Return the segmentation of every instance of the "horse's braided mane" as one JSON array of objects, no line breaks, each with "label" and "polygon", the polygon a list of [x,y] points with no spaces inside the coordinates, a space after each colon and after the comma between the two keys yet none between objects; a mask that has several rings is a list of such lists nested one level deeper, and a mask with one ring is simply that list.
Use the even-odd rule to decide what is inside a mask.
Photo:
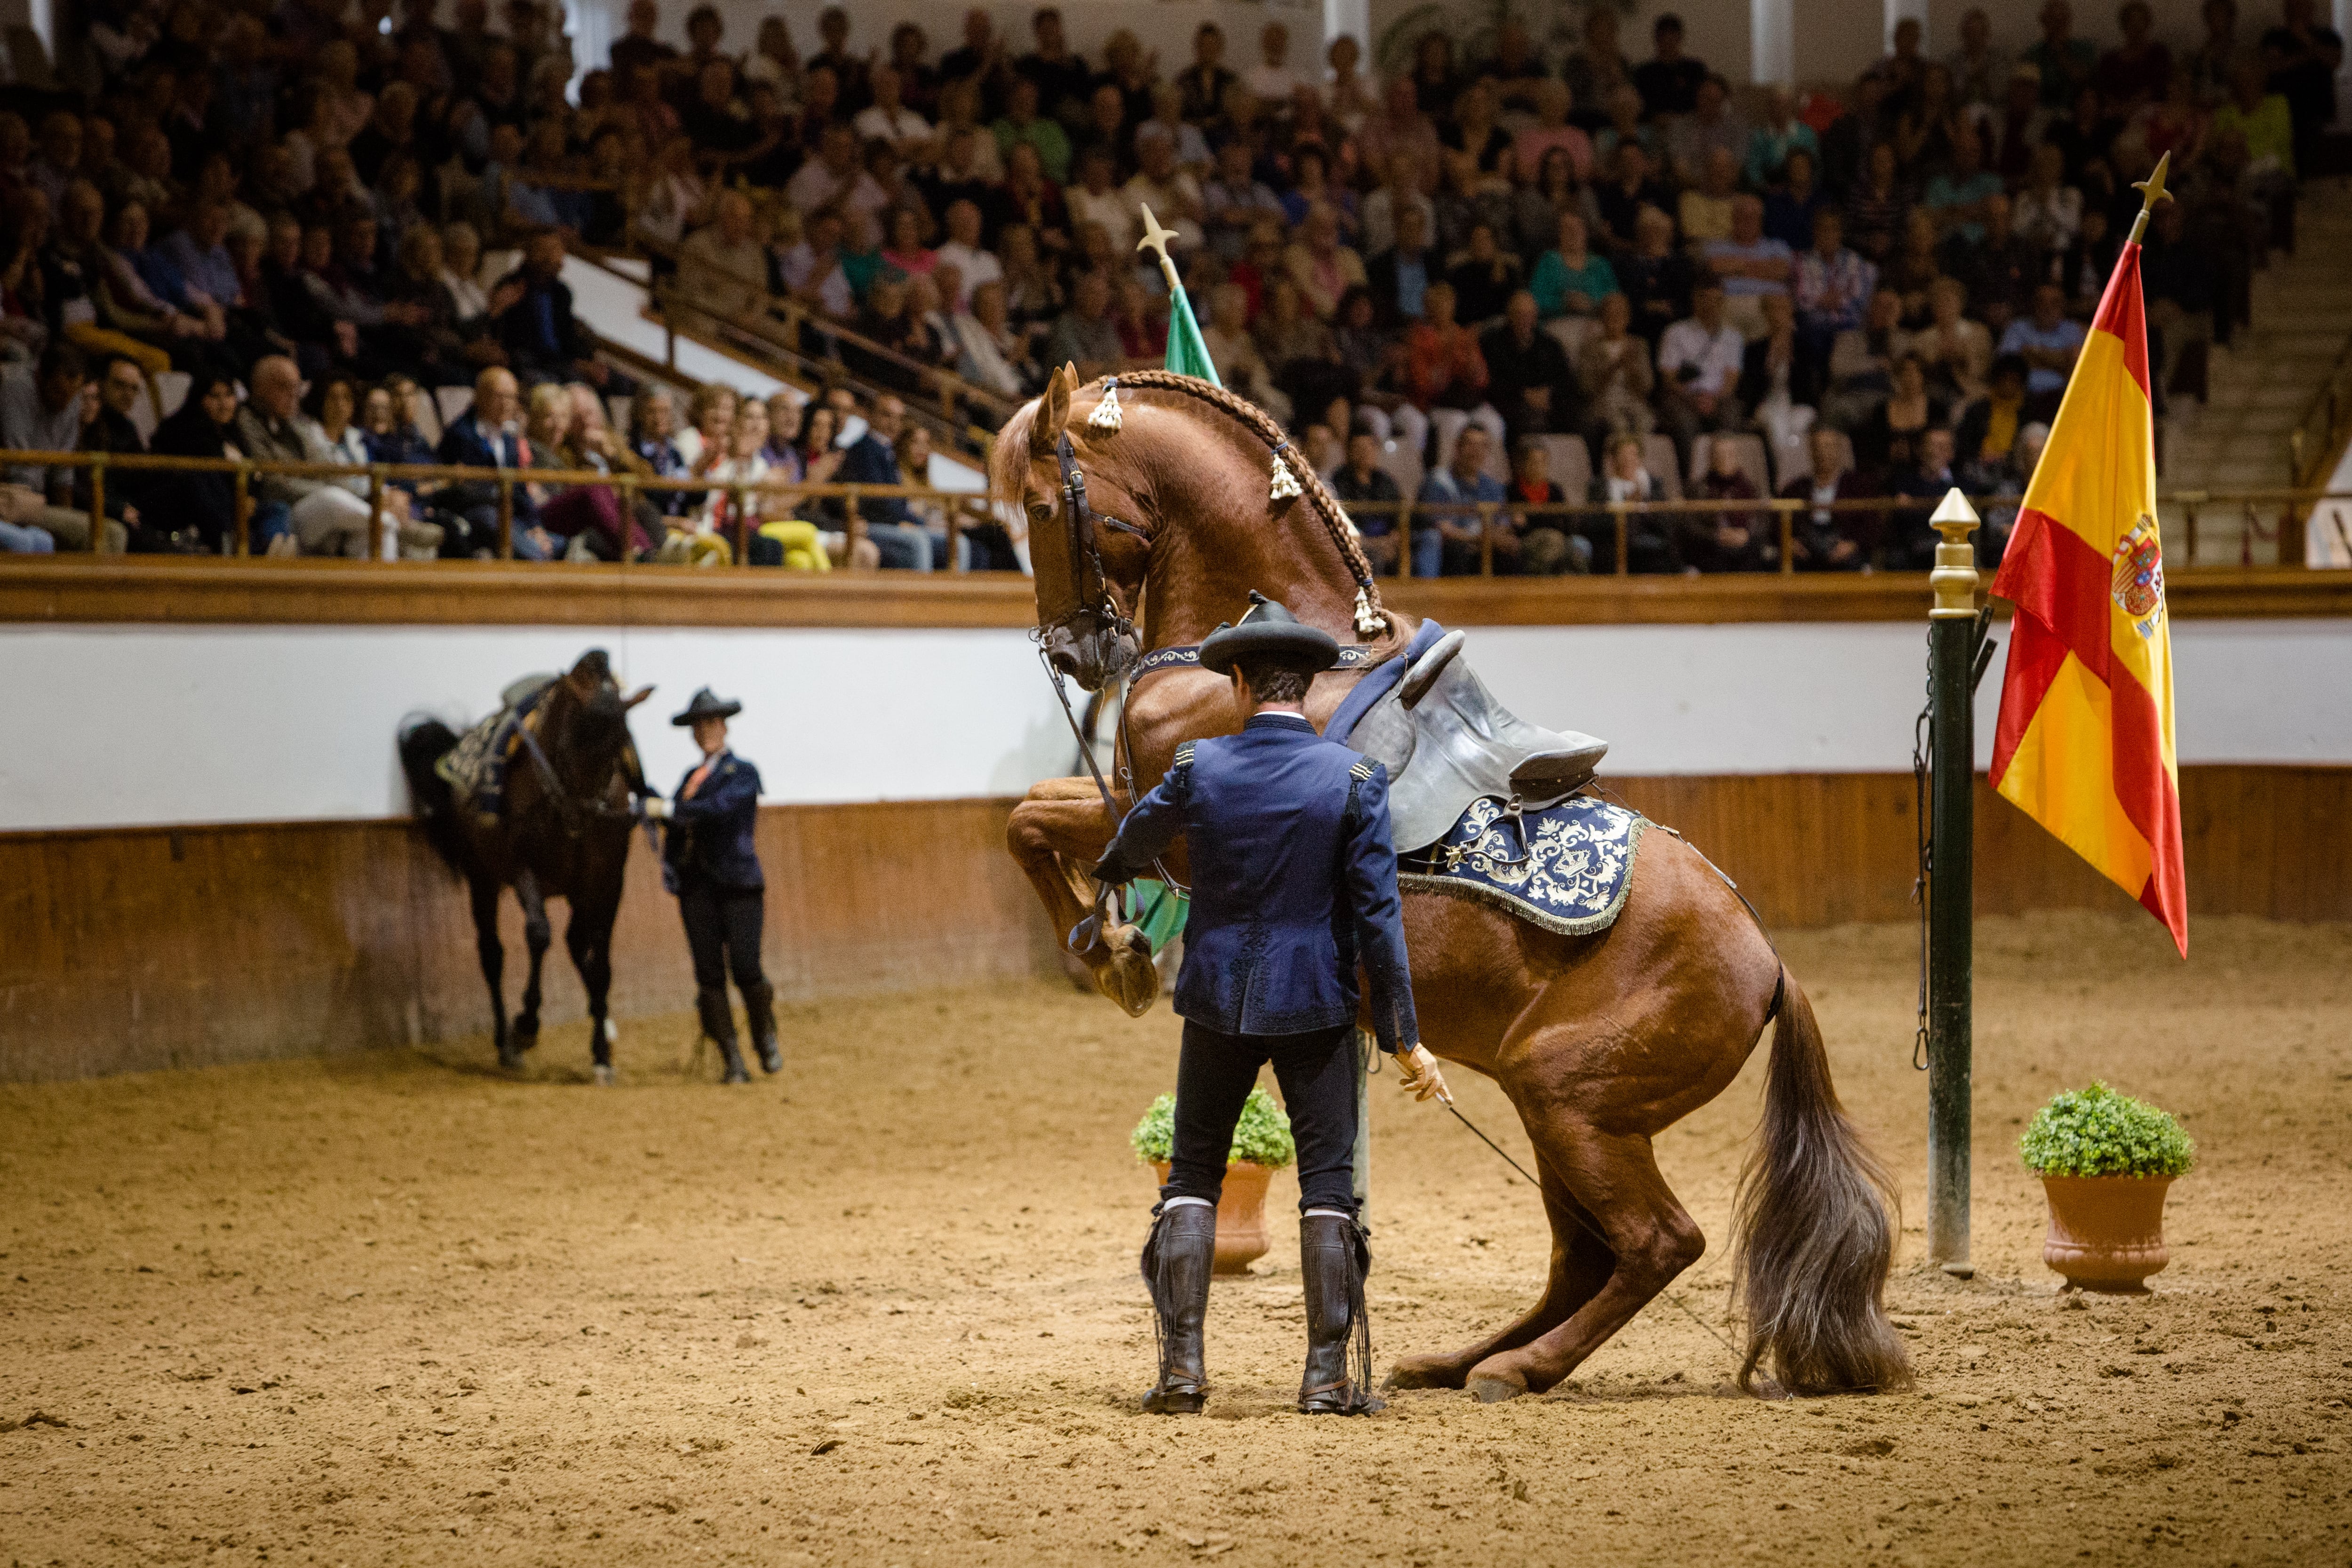
[{"label": "horse's braided mane", "polygon": [[1244,424],[1274,450],[1276,462],[1287,462],[1341,553],[1374,615],[1391,626],[1374,574],[1339,500],[1309,464],[1290,457],[1297,450],[1280,426],[1259,407],[1229,390],[1200,378],[1165,370],[1147,370],[1119,374],[1114,378],[1121,388],[1171,390],[1209,404]]}]

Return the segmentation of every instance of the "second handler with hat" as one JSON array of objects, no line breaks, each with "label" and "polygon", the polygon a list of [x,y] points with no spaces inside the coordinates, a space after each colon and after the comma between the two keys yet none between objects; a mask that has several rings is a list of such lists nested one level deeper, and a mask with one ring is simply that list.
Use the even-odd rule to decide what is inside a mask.
[{"label": "second handler with hat", "polygon": [[1372,1030],[1419,1099],[1447,1093],[1435,1059],[1418,1043],[1382,766],[1319,736],[1302,710],[1311,677],[1338,661],[1336,640],[1257,594],[1239,626],[1222,626],[1200,647],[1201,666],[1231,678],[1242,733],[1180,745],[1166,777],[1135,805],[1094,874],[1111,886],[1142,876],[1179,834],[1186,836],[1192,892],[1173,1008],[1184,1018],[1171,1169],[1142,1260],[1160,1328],[1160,1373],[1144,1408],[1167,1414],[1200,1412],[1206,1389],[1203,1337],[1219,1200],[1235,1124],[1262,1065],[1273,1064],[1297,1140],[1307,1351],[1298,1405],[1307,1414],[1360,1414],[1381,1408],[1370,1393],[1362,1282],[1370,1262],[1353,1190],[1360,964],[1366,978]]},{"label": "second handler with hat", "polygon": [[761,784],[757,768],[728,748],[728,721],[741,710],[740,702],[722,701],[706,686],[671,722],[690,729],[703,759],[688,772],[671,800],[646,799],[646,815],[668,823],[662,866],[665,887],[677,896],[692,956],[702,1029],[721,1050],[727,1083],[748,1082],[727,990],[730,970],[741,992],[751,1034],[763,1070],[772,1075],[783,1066],[772,1013],[773,992],[764,976],[761,955],[764,917],[764,875],[756,852],[756,809]]}]

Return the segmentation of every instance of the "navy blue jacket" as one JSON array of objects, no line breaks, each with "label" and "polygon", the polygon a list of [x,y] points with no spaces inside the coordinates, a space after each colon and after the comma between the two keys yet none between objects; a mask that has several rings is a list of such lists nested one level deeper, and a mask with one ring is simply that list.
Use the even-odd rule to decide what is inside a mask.
[{"label": "navy blue jacket", "polygon": [[756,891],[764,889],[764,878],[755,846],[756,809],[761,781],[755,766],[729,751],[720,753],[698,792],[689,799],[683,793],[695,770],[689,767],[671,798],[671,819],[664,839],[664,886],[675,894],[688,879],[728,891]]},{"label": "navy blue jacket", "polygon": [[[450,466],[524,469],[522,437],[510,432],[487,431],[470,410],[446,426],[437,449],[438,461]],[[497,506],[498,488],[495,482],[485,480],[452,484],[441,503],[458,510]],[[520,472],[511,487],[514,525],[519,531],[536,521],[536,509]]]},{"label": "navy blue jacket", "polygon": [[1301,716],[1261,712],[1239,734],[1181,745],[1167,775],[1130,812],[1095,875],[1114,884],[1140,877],[1180,832],[1187,837],[1192,884],[1183,962],[1173,1001],[1179,1016],[1223,1033],[1279,1036],[1349,1024],[1359,1015],[1358,964],[1370,981],[1371,1026],[1383,1050],[1419,1042],[1402,920],[1383,766],[1324,738]]},{"label": "navy blue jacket", "polygon": [[[835,476],[835,482],[897,485],[906,483],[892,444],[887,444],[870,430],[847,448]],[[898,497],[876,497],[860,501],[861,515],[869,522],[920,524],[906,499]]]}]

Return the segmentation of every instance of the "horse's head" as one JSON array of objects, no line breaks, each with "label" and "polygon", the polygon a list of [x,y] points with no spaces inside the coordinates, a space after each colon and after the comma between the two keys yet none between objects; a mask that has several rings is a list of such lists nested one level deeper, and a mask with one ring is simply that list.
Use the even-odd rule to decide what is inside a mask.
[{"label": "horse's head", "polygon": [[542,725],[551,762],[571,786],[590,792],[604,784],[629,740],[627,712],[652,694],[651,685],[625,697],[618,687],[604,649],[588,649],[557,682],[557,691],[551,692]]},{"label": "horse's head", "polygon": [[1098,690],[1118,679],[1135,661],[1140,643],[1131,620],[1150,557],[1150,540],[1138,524],[1150,513],[1126,465],[1098,451],[1082,452],[1069,426],[1073,396],[1079,390],[1075,367],[1066,365],[1053,374],[1044,395],[1012,416],[997,443],[991,484],[998,496],[1018,505],[1027,521],[1041,639],[1050,663],[1089,690]]}]

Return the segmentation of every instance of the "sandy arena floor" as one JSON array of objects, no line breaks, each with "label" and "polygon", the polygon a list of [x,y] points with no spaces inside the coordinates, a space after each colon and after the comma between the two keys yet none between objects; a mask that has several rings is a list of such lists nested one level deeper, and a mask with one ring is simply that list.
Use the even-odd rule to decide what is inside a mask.
[{"label": "sandy arena floor", "polygon": [[[583,1028],[551,1037],[526,1084],[487,1071],[488,1046],[0,1090],[0,1561],[12,1563],[1032,1563],[1227,1559],[1234,1563],[1809,1561],[2045,1563],[2083,1559],[2342,1563],[2352,1552],[2352,1286],[2344,1176],[2352,1113],[2352,929],[2201,921],[2186,967],[2150,921],[2054,917],[1986,922],[1979,935],[1976,1280],[1962,1285],[1917,1268],[1925,1080],[1909,1068],[1914,936],[1900,928],[1802,933],[1785,945],[1827,1028],[1841,1089],[1908,1179],[1906,1256],[1892,1293],[1922,1381],[1906,1395],[1776,1404],[1732,1396],[1725,1350],[1688,1316],[1657,1303],[1552,1395],[1485,1407],[1458,1394],[1407,1394],[1379,1418],[1311,1422],[1291,1412],[1303,1331],[1288,1180],[1276,1180],[1274,1254],[1212,1300],[1210,1415],[1182,1422],[1134,1415],[1153,1353],[1135,1261],[1150,1194],[1124,1134],[1171,1072],[1175,1024],[1164,1007],[1137,1025],[1056,984],[800,1008],[784,1018],[791,1072],[742,1091],[686,1079],[687,1017],[625,1032],[619,1089],[587,1088]],[[1535,1198],[1452,1121],[1381,1087],[1375,1109],[1375,1356],[1455,1342],[1523,1306],[1547,1247]],[[2022,1121],[2047,1093],[2101,1075],[2184,1113],[2206,1162],[2171,1197],[2172,1264],[2148,1299],[2062,1300],[2040,1261],[2043,1205],[2012,1152]],[[1696,1311],[1727,1327],[1723,1243],[1731,1184],[1757,1110],[1762,1052],[1730,1092],[1664,1139],[1661,1162],[1715,1245],[1682,1289]],[[1472,1119],[1525,1150],[1501,1097],[1481,1081],[1462,1095]]]}]

